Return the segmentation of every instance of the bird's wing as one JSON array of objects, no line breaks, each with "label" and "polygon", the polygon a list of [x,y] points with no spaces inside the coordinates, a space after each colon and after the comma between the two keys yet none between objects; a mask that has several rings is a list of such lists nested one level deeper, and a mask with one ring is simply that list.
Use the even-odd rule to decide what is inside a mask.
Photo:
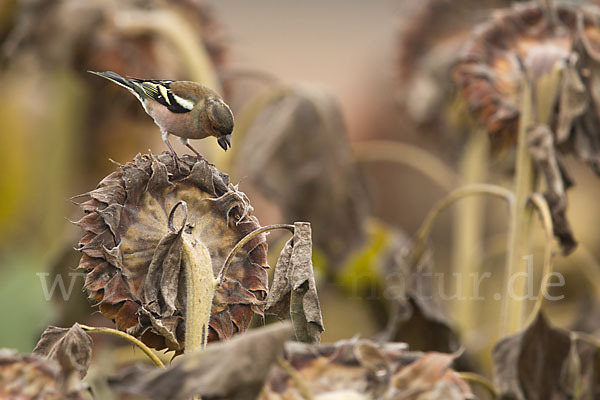
[{"label": "bird's wing", "polygon": [[153,99],[162,105],[168,108],[172,113],[186,113],[191,111],[196,103],[192,101],[184,98],[173,93],[169,86],[175,81],[161,80],[146,80],[130,79],[131,82],[143,91],[146,96]]}]

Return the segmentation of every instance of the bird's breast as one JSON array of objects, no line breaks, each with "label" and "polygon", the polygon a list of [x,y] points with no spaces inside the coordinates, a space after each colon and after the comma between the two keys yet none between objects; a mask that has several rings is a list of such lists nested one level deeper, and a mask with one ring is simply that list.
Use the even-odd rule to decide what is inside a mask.
[{"label": "bird's breast", "polygon": [[174,113],[170,111],[160,103],[150,100],[144,105],[148,113],[159,127],[170,134],[184,138],[193,139],[201,139],[210,135],[198,124],[198,113],[196,109],[186,113]]}]

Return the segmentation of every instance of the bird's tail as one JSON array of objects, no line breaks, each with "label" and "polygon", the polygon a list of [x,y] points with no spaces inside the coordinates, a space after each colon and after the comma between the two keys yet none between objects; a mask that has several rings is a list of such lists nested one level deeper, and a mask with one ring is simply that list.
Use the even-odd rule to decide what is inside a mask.
[{"label": "bird's tail", "polygon": [[114,72],[110,71],[103,72],[87,71],[90,73],[100,76],[113,82],[127,89],[131,92],[141,101],[143,101],[143,93],[144,92],[140,93],[140,88],[131,81],[125,78]]}]

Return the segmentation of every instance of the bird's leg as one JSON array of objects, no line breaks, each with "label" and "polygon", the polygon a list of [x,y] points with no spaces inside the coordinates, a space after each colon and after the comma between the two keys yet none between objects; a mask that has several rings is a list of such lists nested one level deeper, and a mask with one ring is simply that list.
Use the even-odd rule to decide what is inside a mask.
[{"label": "bird's leg", "polygon": [[201,154],[193,147],[191,145],[188,138],[181,138],[180,139],[184,145],[186,145],[189,149],[193,151],[200,160],[202,160],[206,161],[209,165],[213,166],[215,165],[211,163]]},{"label": "bird's leg", "polygon": [[197,157],[204,159],[204,157],[190,144],[189,139],[185,138],[180,138],[180,139],[185,146],[186,146],[195,153]]},{"label": "bird's leg", "polygon": [[172,155],[175,165],[176,170],[179,170],[179,162],[178,157],[176,153],[172,147],[168,139],[169,134],[165,131],[162,131],[162,139],[167,145]]}]

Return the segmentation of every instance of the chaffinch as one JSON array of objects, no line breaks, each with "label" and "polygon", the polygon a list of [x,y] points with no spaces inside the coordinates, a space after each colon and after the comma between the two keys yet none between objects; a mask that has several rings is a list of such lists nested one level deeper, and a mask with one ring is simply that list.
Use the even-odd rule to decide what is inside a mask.
[{"label": "chaffinch", "polygon": [[203,157],[189,144],[189,139],[199,139],[211,136],[216,137],[219,145],[226,151],[231,145],[230,140],[234,125],[233,113],[228,106],[216,92],[205,86],[192,81],[146,80],[131,78],[124,78],[112,71],[102,72],[88,71],[107,79],[127,89],[139,99],[148,115],[152,117],[161,130],[163,141],[167,144],[177,164],[177,156],[168,140],[170,134],[178,136],[182,142],[198,156]]}]

